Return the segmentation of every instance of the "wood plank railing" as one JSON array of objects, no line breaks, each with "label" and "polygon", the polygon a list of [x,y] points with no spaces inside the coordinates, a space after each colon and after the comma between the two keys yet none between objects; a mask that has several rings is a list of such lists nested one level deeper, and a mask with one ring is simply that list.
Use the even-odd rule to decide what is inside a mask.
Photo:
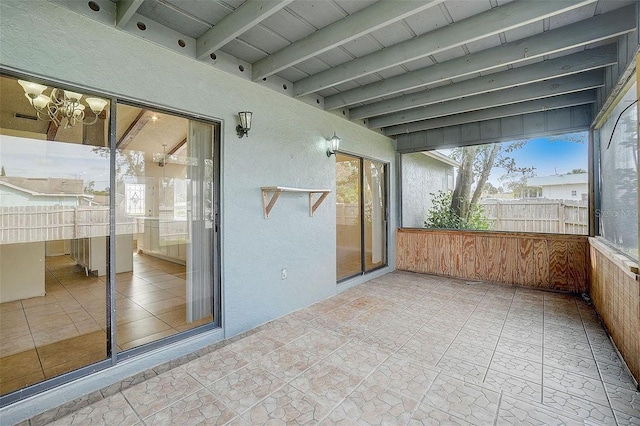
[{"label": "wood plank railing", "polygon": [[584,236],[570,235],[448,230],[422,229],[398,229],[396,241],[396,269],[414,272],[433,274],[463,279],[487,281],[517,285],[541,289],[575,293],[581,293],[588,290],[588,267],[589,261],[588,238]]}]

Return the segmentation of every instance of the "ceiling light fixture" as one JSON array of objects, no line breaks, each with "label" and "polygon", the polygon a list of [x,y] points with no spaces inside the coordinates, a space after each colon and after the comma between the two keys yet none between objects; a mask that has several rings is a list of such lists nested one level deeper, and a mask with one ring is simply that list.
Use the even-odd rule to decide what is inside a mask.
[{"label": "ceiling light fixture", "polygon": [[55,88],[52,89],[49,95],[45,95],[43,92],[49,88],[47,86],[23,80],[17,80],[22,87],[29,102],[35,110],[39,119],[45,121],[53,121],[57,126],[65,129],[70,128],[79,123],[86,125],[92,125],[97,121],[100,114],[108,104],[107,100],[99,98],[85,98],[85,101],[91,110],[95,115],[92,120],[86,119],[85,110],[86,106],[80,102],[83,95],[79,93]]},{"label": "ceiling light fixture", "polygon": [[339,148],[339,143],[340,145],[341,140],[336,134],[334,130],[334,133],[332,137],[328,141],[328,146],[326,153],[329,158],[331,155],[335,155]]},{"label": "ceiling light fixture", "polygon": [[252,113],[248,111],[238,112],[238,115],[240,120],[240,124],[236,128],[237,134],[240,139],[246,134],[248,138],[248,133],[251,127]]}]

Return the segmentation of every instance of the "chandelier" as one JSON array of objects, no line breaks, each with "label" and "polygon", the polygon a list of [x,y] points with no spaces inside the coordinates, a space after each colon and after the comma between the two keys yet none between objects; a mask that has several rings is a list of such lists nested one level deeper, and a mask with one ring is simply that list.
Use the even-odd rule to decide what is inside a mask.
[{"label": "chandelier", "polygon": [[99,115],[108,103],[108,101],[100,98],[85,98],[84,100],[95,115],[91,120],[85,116],[85,110],[86,106],[80,102],[83,95],[79,93],[55,88],[52,89],[49,95],[42,93],[49,88],[44,85],[22,80],[17,80],[24,90],[25,96],[36,112],[38,119],[45,121],[52,121],[59,127],[66,129],[70,128],[79,123],[86,125],[93,125],[97,120]]}]

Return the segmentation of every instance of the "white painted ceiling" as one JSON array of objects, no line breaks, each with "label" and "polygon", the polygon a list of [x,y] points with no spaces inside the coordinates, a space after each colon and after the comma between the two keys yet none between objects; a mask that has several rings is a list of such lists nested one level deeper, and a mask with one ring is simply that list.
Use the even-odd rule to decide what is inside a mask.
[{"label": "white painted ceiling", "polygon": [[186,55],[324,109],[337,111],[339,115],[391,135],[420,130],[421,123],[479,110],[551,97],[579,103],[594,103],[596,88],[604,84],[604,68],[617,62],[616,44],[620,36],[635,30],[635,0],[625,0],[246,0],[97,0],[93,1],[51,0],[75,11]]}]

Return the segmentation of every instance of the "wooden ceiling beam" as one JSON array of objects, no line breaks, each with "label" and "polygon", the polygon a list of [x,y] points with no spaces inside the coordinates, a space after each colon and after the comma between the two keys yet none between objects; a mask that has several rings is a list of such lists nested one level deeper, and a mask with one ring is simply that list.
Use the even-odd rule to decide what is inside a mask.
[{"label": "wooden ceiling beam", "polygon": [[146,125],[151,119],[153,112],[143,109],[133,121],[118,141],[116,145],[116,149],[125,149],[133,140],[137,135]]},{"label": "wooden ceiling beam", "polygon": [[337,21],[312,33],[306,37],[283,48],[252,64],[252,79],[256,81],[260,80],[329,50],[388,25],[399,21],[443,2],[445,0],[431,0],[425,1],[405,0],[401,1],[393,0],[380,0],[372,5],[360,10]]},{"label": "wooden ceiling beam", "polygon": [[617,63],[618,52],[615,43],[600,47],[510,70],[464,81],[402,96],[350,109],[349,114],[351,120],[360,119],[397,112],[471,96],[503,90],[513,87],[535,83],[540,81],[564,77],[595,69],[606,67]]},{"label": "wooden ceiling beam", "polygon": [[507,65],[514,64],[551,54],[583,46],[604,40],[612,40],[621,35],[634,31],[636,27],[635,14],[635,4],[614,11],[519,40],[436,64],[353,89],[325,97],[325,109],[329,110],[339,108],[382,97],[386,97],[449,80],[484,72]]},{"label": "wooden ceiling beam", "polygon": [[250,29],[262,21],[280,10],[294,0],[248,0],[233,12],[228,15],[202,35],[196,41],[196,53],[197,59],[201,60],[205,59],[211,54]]},{"label": "wooden ceiling beam", "polygon": [[411,39],[385,48],[294,82],[294,96],[302,96],[409,62],[516,28],[590,4],[597,0],[555,0],[553,1],[517,1],[509,3]]},{"label": "wooden ceiling beam", "polygon": [[593,70],[574,76],[569,76],[479,95],[442,103],[370,118],[367,123],[370,128],[379,128],[399,125],[416,121],[421,121],[451,115],[455,115],[479,110],[520,103],[521,102],[589,90],[604,86],[604,72],[600,70]]}]

